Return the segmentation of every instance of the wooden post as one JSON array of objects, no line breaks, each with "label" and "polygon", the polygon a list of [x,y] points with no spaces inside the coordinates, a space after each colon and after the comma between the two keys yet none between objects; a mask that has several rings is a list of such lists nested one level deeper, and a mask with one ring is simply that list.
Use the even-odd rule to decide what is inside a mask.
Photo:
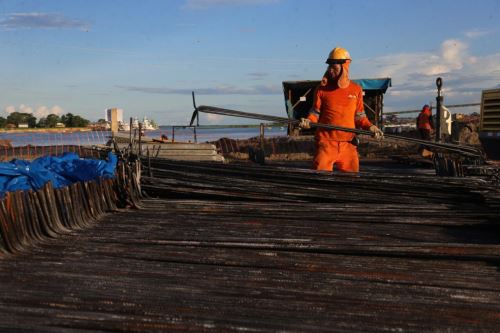
[{"label": "wooden post", "polygon": [[142,155],[142,125],[143,124],[139,123],[139,129],[138,127],[139,133],[139,151],[138,153],[139,159]]},{"label": "wooden post", "polygon": [[132,117],[130,117],[129,130],[129,147],[132,147],[132,127],[133,121]]},{"label": "wooden post", "polygon": [[261,149],[263,149],[264,143],[264,125],[262,122],[260,125],[260,143]]},{"label": "wooden post", "polygon": [[[149,177],[152,177],[151,162],[150,155],[150,151],[148,146],[147,152],[148,164],[148,173]],[[153,145],[153,149],[154,151],[154,147]]]},{"label": "wooden post", "polygon": [[[290,136],[294,136],[293,130],[293,126],[291,122],[289,122],[288,125],[287,130],[287,134]],[[290,101],[289,105],[292,105],[291,101],[292,97],[292,92],[290,88],[288,91],[288,100]],[[290,110],[288,113],[289,117],[287,117],[291,120],[294,120],[293,114],[292,112],[292,117],[290,117]],[[292,111],[293,113],[293,110]]]},{"label": "wooden post", "polygon": [[111,111],[111,129],[113,136],[117,133],[118,129],[118,112],[117,108],[112,108]]},{"label": "wooden post", "polygon": [[441,77],[437,77],[436,82],[438,94],[436,98],[436,129],[435,134],[436,132],[436,136],[435,138],[436,142],[441,142],[441,130],[442,110],[443,97],[441,94],[442,81]]}]

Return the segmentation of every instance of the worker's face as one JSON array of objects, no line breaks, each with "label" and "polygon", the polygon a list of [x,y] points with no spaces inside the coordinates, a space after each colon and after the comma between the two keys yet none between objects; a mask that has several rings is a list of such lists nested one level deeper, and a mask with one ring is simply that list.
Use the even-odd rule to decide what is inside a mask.
[{"label": "worker's face", "polygon": [[328,71],[329,73],[332,78],[337,79],[340,77],[342,70],[342,65],[340,64],[332,64],[328,66]]}]

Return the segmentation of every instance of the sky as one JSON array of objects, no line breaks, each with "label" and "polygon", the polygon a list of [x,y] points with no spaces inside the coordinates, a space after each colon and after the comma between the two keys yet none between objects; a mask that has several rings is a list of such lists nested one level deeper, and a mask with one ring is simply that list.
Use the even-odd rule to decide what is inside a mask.
[{"label": "sky", "polygon": [[[384,98],[384,112],[421,108],[424,103],[436,102],[436,77],[443,77],[444,104],[480,103],[482,90],[500,87],[500,0],[478,0],[474,2],[461,0],[379,0],[337,1],[315,0],[171,0],[0,0],[0,116],[6,117],[10,112],[29,112],[40,118],[52,113],[58,114],[73,113],[93,121],[104,118],[104,109],[114,107],[123,109],[125,118],[146,116],[162,125],[183,125],[189,122],[193,109],[191,91],[195,92],[197,104],[286,117],[282,81],[319,80],[326,69],[325,61],[332,48],[339,46],[346,48],[352,56],[350,71],[352,79],[391,77],[392,83]],[[199,124],[245,123],[240,119],[203,114]],[[479,109],[469,108],[452,112],[471,112]]]}]

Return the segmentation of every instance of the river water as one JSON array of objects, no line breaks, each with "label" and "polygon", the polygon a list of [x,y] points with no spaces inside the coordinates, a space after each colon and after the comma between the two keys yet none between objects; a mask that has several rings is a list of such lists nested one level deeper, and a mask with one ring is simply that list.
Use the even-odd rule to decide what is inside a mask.
[{"label": "river water", "polygon": [[[111,136],[111,131],[59,132],[26,132],[15,130],[17,131],[10,131],[0,132],[0,140],[7,140],[14,147],[25,146],[29,145],[34,146],[80,145],[88,145],[105,144]],[[145,137],[160,139],[162,135],[166,136],[169,141],[173,139],[177,142],[206,142],[215,141],[221,138],[238,139],[247,139],[253,137],[259,136],[259,128],[201,128],[196,129],[196,141],[193,127],[181,127],[161,126],[159,130],[145,131]],[[280,127],[265,127],[265,137],[287,136],[287,132],[286,128]],[[126,136],[129,132],[122,132]]]}]

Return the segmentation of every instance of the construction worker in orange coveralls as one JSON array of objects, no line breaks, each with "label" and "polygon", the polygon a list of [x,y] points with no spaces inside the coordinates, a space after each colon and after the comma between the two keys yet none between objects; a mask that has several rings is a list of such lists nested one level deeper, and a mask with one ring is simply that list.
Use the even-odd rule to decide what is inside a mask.
[{"label": "construction worker in orange coveralls", "polygon": [[[300,127],[306,129],[310,128],[311,122],[315,122],[349,128],[361,128],[372,132],[372,136],[378,139],[383,138],[383,132],[369,121],[364,111],[363,94],[361,87],[349,79],[349,67],[351,60],[349,53],[344,48],[336,47],[330,53],[326,63],[329,65],[321,84],[316,90],[314,98],[313,106],[307,118],[301,118]],[[313,168],[317,170],[332,171],[335,165],[341,172],[359,172],[359,159],[356,145],[353,141],[356,134],[342,131],[316,128],[316,151],[313,164]]]},{"label": "construction worker in orange coveralls", "polygon": [[433,124],[431,109],[428,104],[424,105],[420,113],[417,118],[417,127],[420,135],[423,140],[431,140],[431,131],[434,127]]}]

